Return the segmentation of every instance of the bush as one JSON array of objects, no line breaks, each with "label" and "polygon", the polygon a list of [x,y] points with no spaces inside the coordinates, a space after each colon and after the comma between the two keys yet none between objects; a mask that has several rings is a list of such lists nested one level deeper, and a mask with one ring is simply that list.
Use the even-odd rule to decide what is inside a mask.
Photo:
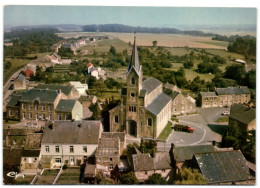
[{"label": "bush", "polygon": [[67,164],[64,164],[62,168],[64,170],[66,170],[68,168]]}]

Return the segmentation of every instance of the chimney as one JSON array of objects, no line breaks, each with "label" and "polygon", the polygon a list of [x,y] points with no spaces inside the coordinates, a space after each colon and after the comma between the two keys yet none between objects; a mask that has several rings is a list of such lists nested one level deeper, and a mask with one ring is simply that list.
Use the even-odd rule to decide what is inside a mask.
[{"label": "chimney", "polygon": [[54,122],[53,120],[49,126],[50,129],[53,130],[54,130]]},{"label": "chimney", "polygon": [[61,94],[61,89],[59,89],[59,94]]}]

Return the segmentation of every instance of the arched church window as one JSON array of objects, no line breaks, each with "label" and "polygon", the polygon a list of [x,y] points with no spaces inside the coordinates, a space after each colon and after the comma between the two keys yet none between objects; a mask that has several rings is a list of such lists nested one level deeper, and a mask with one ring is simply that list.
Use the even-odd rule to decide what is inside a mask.
[{"label": "arched church window", "polygon": [[135,85],[135,78],[133,76],[131,79],[131,84]]},{"label": "arched church window", "polygon": [[150,118],[148,118],[148,126],[152,126],[152,119]]}]

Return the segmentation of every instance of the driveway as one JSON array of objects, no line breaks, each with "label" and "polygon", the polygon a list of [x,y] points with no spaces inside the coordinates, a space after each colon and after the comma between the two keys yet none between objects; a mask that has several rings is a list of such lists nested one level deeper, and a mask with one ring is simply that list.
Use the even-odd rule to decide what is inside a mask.
[{"label": "driveway", "polygon": [[226,125],[229,123],[216,123],[216,120],[222,117],[224,117],[221,113],[225,111],[226,111],[230,112],[230,108],[222,107],[218,108],[199,108],[200,113],[202,117],[203,117],[208,124],[226,124]]}]

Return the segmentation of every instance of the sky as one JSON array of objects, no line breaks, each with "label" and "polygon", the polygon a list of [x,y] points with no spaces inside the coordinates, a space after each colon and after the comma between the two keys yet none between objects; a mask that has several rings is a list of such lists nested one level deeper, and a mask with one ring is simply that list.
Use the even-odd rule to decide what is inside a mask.
[{"label": "sky", "polygon": [[47,6],[9,5],[4,7],[4,27],[21,26],[67,24],[85,25],[92,24],[123,24],[132,26],[153,27],[174,27],[182,25],[202,25],[206,26],[227,25],[235,25],[256,24],[256,8],[207,8],[173,7],[129,7],[123,6],[119,7],[113,6]]}]

